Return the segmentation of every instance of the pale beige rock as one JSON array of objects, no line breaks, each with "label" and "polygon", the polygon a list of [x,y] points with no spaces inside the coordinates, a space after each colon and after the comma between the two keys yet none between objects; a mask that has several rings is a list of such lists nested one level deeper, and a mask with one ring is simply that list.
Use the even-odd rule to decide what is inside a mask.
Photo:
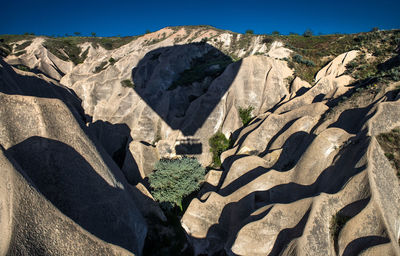
[{"label": "pale beige rock", "polygon": [[[41,78],[28,72],[17,74],[7,64],[0,60],[0,78],[1,82],[0,105],[0,142],[6,158],[15,166],[14,172],[18,172],[17,190],[13,205],[8,206],[9,211],[16,212],[21,211],[15,217],[16,222],[11,224],[13,240],[2,242],[2,249],[10,245],[11,255],[30,254],[47,254],[51,255],[68,254],[98,254],[121,254],[130,254],[126,251],[117,249],[105,242],[121,246],[133,253],[140,255],[148,227],[135,203],[143,203],[140,197],[134,197],[137,189],[129,185],[119,168],[99,143],[92,136],[83,122],[84,117],[77,98],[68,90]],[[63,231],[53,230],[54,225],[67,225]],[[78,237],[75,248],[67,241]],[[6,222],[8,217],[2,214],[1,223]],[[30,204],[36,205],[32,210],[27,210]],[[9,199],[5,198],[0,204],[7,203]],[[25,221],[32,218],[31,222]]]},{"label": "pale beige rock", "polygon": [[279,59],[288,58],[293,51],[284,47],[283,43],[278,41],[274,41],[271,45],[269,50],[267,54],[270,56],[270,57]]},{"label": "pale beige rock", "polygon": [[[194,199],[189,206],[181,221],[183,227],[189,235],[196,254],[211,254],[224,251],[229,255],[348,255],[356,255],[360,253],[367,255],[400,255],[398,241],[400,235],[398,220],[400,216],[400,188],[393,169],[373,136],[386,132],[400,125],[397,121],[400,108],[399,101],[383,102],[385,97],[375,101],[364,115],[371,115],[370,119],[348,118],[347,123],[365,121],[364,125],[356,123],[362,130],[352,129],[357,135],[346,132],[351,123],[342,128],[338,121],[334,127],[328,128],[332,121],[321,122],[320,118],[328,108],[322,103],[313,103],[305,101],[298,105],[297,99],[304,96],[298,96],[283,103],[276,111],[258,116],[256,120],[240,132],[233,148],[223,153],[221,157],[226,174],[218,187],[204,194],[200,200]],[[311,87],[309,95],[317,95],[321,92],[332,92],[328,97],[335,98],[340,95],[331,80],[325,77],[320,79],[317,90]],[[337,213],[350,219],[337,231],[333,230]],[[348,109],[356,107],[348,103]],[[339,234],[334,238],[334,231]]]},{"label": "pale beige rock", "polygon": [[291,98],[295,97],[298,92],[300,92],[300,90],[306,90],[312,86],[307,82],[298,77],[295,77],[295,78],[292,82],[290,86],[290,98]]},{"label": "pale beige rock", "polygon": [[322,101],[328,98],[336,98],[344,94],[349,88],[344,87],[350,84],[353,79],[347,75],[343,75],[344,71],[346,70],[345,65],[356,57],[359,51],[349,51],[351,52],[344,53],[338,56],[333,60],[326,66],[317,73],[315,80],[316,84],[305,93],[298,97],[293,98],[292,100],[281,106],[276,110],[277,113],[281,113],[290,110],[318,101]]},{"label": "pale beige rock", "polygon": [[45,199],[29,179],[24,172],[12,158],[5,156],[2,148],[0,155],[0,168],[1,172],[0,185],[1,194],[0,225],[2,231],[0,243],[0,251],[1,255],[39,255],[43,254],[50,255],[132,255],[134,254],[120,247],[107,243],[88,232],[67,217],[55,207],[52,203]]},{"label": "pale beige rock", "polygon": [[[177,140],[186,139],[186,135],[179,135],[178,127],[198,126],[191,116],[196,114],[211,100],[216,107],[211,115],[193,138],[201,140],[203,154],[198,159],[205,165],[209,164],[211,157],[209,151],[208,140],[217,130],[221,130],[227,137],[242,125],[238,113],[238,107],[255,107],[253,116],[268,110],[288,94],[284,86],[284,79],[292,74],[285,62],[261,56],[246,58],[242,61],[232,64],[215,84],[210,86],[210,92],[204,94],[204,83],[191,88],[179,89],[168,94],[165,91],[178,74],[188,68],[192,59],[201,56],[213,47],[231,52],[232,47],[241,36],[228,31],[223,32],[209,27],[201,27],[195,28],[179,27],[177,28],[167,28],[151,33],[146,34],[119,48],[111,50],[106,50],[100,46],[95,47],[88,42],[80,45],[82,52],[88,50],[87,57],[83,63],[75,66],[70,62],[61,61],[44,48],[44,38],[36,38],[26,52],[17,59],[6,59],[11,63],[21,63],[33,68],[43,67],[42,72],[54,78],[75,91],[81,100],[85,113],[91,117],[93,122],[98,120],[115,124],[126,124],[131,130],[130,137],[137,142],[143,141],[150,144],[154,144],[155,139],[161,137],[162,145],[158,146],[151,155],[157,155],[161,157],[174,157]],[[231,54],[241,57],[258,53],[268,54],[275,58],[281,58],[290,54],[290,50],[284,48],[282,43],[274,42],[270,47],[264,43],[262,36],[249,36],[250,42],[247,49],[235,49]],[[135,86],[139,86],[142,81],[146,84],[146,93],[154,95],[162,93],[162,98],[157,98],[157,107],[149,107],[133,89],[121,87],[121,81],[132,77],[132,71],[135,67],[139,68],[134,79]],[[149,53],[163,47],[172,51],[162,54],[157,61],[143,67],[138,66]],[[216,95],[217,87],[229,87],[232,83],[232,89],[224,95]],[[198,42],[207,37],[207,44],[202,46],[186,45],[192,43]],[[184,97],[194,96],[200,98],[190,103]],[[94,72],[103,62],[107,63],[101,72]],[[135,159],[142,158],[142,154],[131,153]],[[117,61],[113,64],[107,62],[111,57]],[[56,69],[60,70],[66,75],[55,73]],[[117,143],[109,148],[121,147]],[[138,160],[146,163],[150,158]],[[176,123],[173,128],[168,126],[172,123]],[[174,118],[175,114],[184,118]],[[132,168],[129,163],[126,168]],[[168,122],[164,122],[167,117]]]},{"label": "pale beige rock", "polygon": [[9,64],[22,64],[32,69],[37,69],[39,70],[48,76],[57,80],[60,80],[64,74],[71,72],[74,65],[70,62],[64,61],[60,59],[47,50],[43,45],[46,39],[39,37],[35,38],[29,46],[25,48],[26,53],[19,56],[14,56],[10,55],[6,60]]},{"label": "pale beige rock", "polygon": [[[2,119],[0,121],[0,143],[5,148],[7,156],[13,158],[29,181],[49,200],[66,215],[97,236],[102,239],[122,246],[133,252],[140,254],[146,232],[146,225],[135,205],[134,201],[127,189],[128,184],[117,167],[104,151],[94,145],[81,129],[80,125],[62,102],[56,99],[48,99],[25,96],[12,96],[1,94],[0,98],[1,104],[0,111]],[[114,233],[107,228],[108,225],[113,226]],[[96,197],[99,201],[92,201]],[[19,120],[24,120],[22,125]],[[101,208],[102,214],[98,213]]]},{"label": "pale beige rock", "polygon": [[[287,79],[293,73],[281,59],[292,53],[277,41],[268,47],[261,36],[249,37],[248,49],[235,49],[234,55],[241,57],[256,54],[231,64],[213,82],[209,79],[172,90],[166,90],[180,73],[189,68],[191,61],[213,50],[212,45],[227,52],[240,35],[208,28],[166,28],[144,35],[121,47],[110,51],[85,43],[79,46],[89,50],[85,62],[77,66],[62,62],[42,48],[42,41],[36,40],[19,59],[7,58],[10,63],[25,63],[31,67],[37,67],[51,78],[17,70],[18,78],[0,61],[0,85],[5,93],[31,95],[36,97],[0,95],[0,143],[5,147],[5,156],[0,154],[0,166],[19,177],[15,179],[6,173],[0,181],[0,226],[7,234],[0,241],[0,254],[38,254],[38,248],[46,248],[48,254],[129,254],[120,248],[102,241],[77,225],[78,224],[109,242],[85,222],[76,220],[75,213],[85,220],[98,205],[91,200],[87,209],[75,201],[69,201],[71,209],[57,203],[65,199],[64,192],[57,198],[51,197],[32,171],[31,165],[42,167],[34,170],[65,170],[59,166],[78,165],[78,170],[89,170],[100,177],[98,183],[103,184],[101,193],[87,181],[94,194],[117,220],[109,225],[114,229],[109,233],[119,235],[110,242],[126,247],[133,246],[130,251],[139,254],[146,228],[139,211],[147,218],[166,219],[141,181],[152,172],[156,161],[163,157],[177,157],[176,148],[189,138],[201,143],[201,154],[196,156],[205,165],[211,162],[208,140],[215,132],[222,131],[228,138],[235,132],[235,145],[221,155],[224,171],[210,170],[198,197],[191,202],[181,221],[196,254],[265,255],[399,255],[400,188],[395,172],[374,137],[400,125],[399,96],[393,93],[394,85],[370,99],[355,105],[344,103],[335,115],[329,116],[327,105],[348,91],[353,80],[344,73],[346,65],[357,56],[358,50],[341,54],[317,73],[314,87],[296,77],[288,90]],[[68,150],[48,150],[45,154],[34,154],[37,148],[46,148],[53,143],[63,143],[79,154],[67,164],[56,158],[59,151],[68,159]],[[58,79],[80,96],[85,112],[94,119],[87,121],[79,107],[80,102],[58,87]],[[255,119],[243,130],[237,109],[250,107]],[[124,125],[128,127],[128,134],[111,132],[109,126]],[[95,73],[95,68],[111,57],[117,61],[112,66],[109,62],[102,71]],[[346,222],[333,231],[336,214],[346,217]],[[137,90],[120,86],[122,81],[131,77]],[[50,231],[47,223],[57,226],[59,220],[67,230]],[[39,93],[36,87],[29,90],[31,84],[40,84],[49,88]],[[25,197],[38,204],[27,210]],[[27,140],[32,146],[26,149],[34,158],[20,148]],[[116,160],[120,150],[127,152],[120,161]],[[209,44],[186,44],[201,41],[207,37]],[[67,241],[74,239],[74,246],[66,248]],[[34,136],[41,136],[38,142],[29,140]],[[22,224],[24,219],[28,219],[28,230]],[[105,228],[97,225],[92,217],[94,228]],[[61,212],[43,198],[48,198]],[[35,51],[41,59],[31,57]],[[57,67],[65,76],[55,73]],[[88,165],[80,163],[80,155]],[[80,193],[78,198],[85,198],[85,193]],[[188,136],[193,127],[199,128]],[[17,193],[6,193],[10,188]],[[89,130],[96,135],[91,139]],[[204,122],[199,122],[203,114]]]},{"label": "pale beige rock", "polygon": [[344,73],[346,69],[346,65],[355,58],[356,58],[359,53],[359,51],[355,50],[353,50],[342,54],[338,56],[318,72],[314,80],[318,83],[323,77],[333,76],[332,77],[336,78],[340,76]]}]

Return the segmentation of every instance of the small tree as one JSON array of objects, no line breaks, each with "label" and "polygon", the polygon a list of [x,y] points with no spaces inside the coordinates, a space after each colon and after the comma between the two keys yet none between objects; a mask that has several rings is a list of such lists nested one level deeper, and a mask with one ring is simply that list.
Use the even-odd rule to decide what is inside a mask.
[{"label": "small tree", "polygon": [[76,36],[80,36],[82,34],[79,32],[74,32],[75,37]]},{"label": "small tree", "polygon": [[254,34],[254,30],[249,29],[245,31],[245,34]]},{"label": "small tree", "polygon": [[303,33],[304,38],[305,37],[309,37],[313,36],[313,34],[312,30],[308,29]]},{"label": "small tree", "polygon": [[378,27],[374,27],[369,31],[371,32],[375,32],[379,31],[379,28]]},{"label": "small tree", "polygon": [[208,39],[209,38],[205,37],[201,39],[201,43],[207,43]]},{"label": "small tree", "polygon": [[278,31],[274,31],[273,30],[272,35],[276,36],[280,35],[280,32]]},{"label": "small tree", "polygon": [[220,157],[222,153],[223,152],[229,148],[230,141],[229,141],[221,131],[219,131],[215,134],[209,139],[210,151],[213,155],[213,166],[216,167],[220,167],[221,165],[221,161]]},{"label": "small tree", "polygon": [[248,108],[244,108],[240,107],[239,110],[239,115],[241,119],[244,126],[245,126],[251,121],[252,117],[252,113],[251,113],[254,109],[254,107],[250,106]]},{"label": "small tree", "polygon": [[157,162],[155,166],[155,171],[149,175],[149,182],[152,189],[152,194],[155,200],[159,202],[163,202],[178,206],[182,212],[183,211],[182,202],[183,198],[200,188],[200,183],[203,179],[205,174],[205,170],[195,158],[184,157],[179,159],[162,159]]},{"label": "small tree", "polygon": [[94,37],[96,37],[96,33],[95,32],[91,32],[91,36]]}]

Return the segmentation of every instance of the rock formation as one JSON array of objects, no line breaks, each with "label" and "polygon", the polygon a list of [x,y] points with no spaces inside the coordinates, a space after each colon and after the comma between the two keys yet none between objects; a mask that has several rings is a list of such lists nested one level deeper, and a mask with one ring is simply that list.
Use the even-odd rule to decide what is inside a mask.
[{"label": "rock formation", "polygon": [[[222,130],[227,137],[242,125],[238,116],[239,107],[254,107],[253,115],[262,113],[288,95],[285,79],[293,73],[286,66],[286,62],[261,56],[246,58],[230,65],[227,53],[240,57],[257,53],[282,58],[288,56],[291,51],[283,47],[282,43],[275,43],[270,47],[262,41],[262,36],[250,37],[225,31],[221,31],[206,27],[194,29],[182,27],[183,28],[166,28],[156,32],[142,36],[119,48],[110,50],[88,43],[80,44],[82,52],[87,52],[87,57],[84,62],[72,68],[56,57],[44,47],[45,40],[37,37],[25,50],[27,52],[17,57],[9,56],[6,61],[14,65],[20,63],[56,79],[61,79],[53,70],[59,70],[63,75],[60,82],[73,90],[81,100],[86,115],[91,116],[93,124],[98,120],[115,124],[126,124],[131,131],[120,133],[120,137],[103,145],[115,144],[107,148],[109,154],[113,156],[120,147],[130,148],[136,164],[130,158],[123,160],[122,168],[136,183],[150,172],[155,161],[161,157],[174,157],[177,153],[175,148],[184,141],[194,139],[201,144],[201,155],[196,155],[205,166],[211,163],[211,156],[209,149],[208,140],[217,130]],[[200,80],[189,84],[183,84],[174,90],[168,90],[184,71],[190,69],[194,61],[210,61],[211,58],[215,63],[200,71]],[[123,80],[131,80],[134,89],[121,85]],[[245,48],[238,47],[243,37],[248,44]],[[223,73],[216,81],[211,69],[217,69],[216,74]],[[210,38],[207,44],[201,42],[205,38]],[[96,130],[104,127],[97,125]],[[188,154],[192,151],[189,144]],[[103,134],[108,131],[96,131]],[[111,57],[115,62],[109,62]],[[138,171],[142,176],[137,176]],[[48,66],[53,68],[42,68]]]},{"label": "rock formation", "polygon": [[[0,60],[0,163],[2,174],[0,181],[0,228],[5,231],[0,237],[0,255],[141,255],[145,241],[157,241],[158,235],[167,237],[174,231],[148,190],[146,178],[154,169],[154,163],[161,158],[172,158],[182,155],[194,156],[206,167],[213,161],[208,140],[219,131],[231,140],[231,145],[221,156],[222,168],[209,170],[197,198],[192,200],[180,221],[187,238],[180,253],[192,250],[197,255],[400,255],[399,239],[400,199],[399,182],[389,154],[380,147],[376,138],[400,126],[400,84],[395,82],[398,53],[391,53],[384,58],[365,53],[369,42],[357,47],[346,47],[333,56],[324,53],[319,63],[292,57],[300,51],[296,36],[289,42],[283,37],[243,35],[206,26],[171,27],[126,40],[114,47],[110,38],[75,38],[76,45],[71,45],[71,39],[51,44],[51,38],[33,37],[10,44],[13,53]],[[240,109],[250,109],[252,119],[246,126],[240,116]],[[400,32],[386,32],[392,36],[378,42],[389,45]],[[370,68],[381,77],[367,77]],[[312,70],[313,80],[301,71]],[[367,65],[379,60],[380,67]],[[167,248],[161,248],[160,253],[169,252]],[[302,51],[315,53],[316,48]]]},{"label": "rock formation", "polygon": [[[23,73],[19,74],[1,60],[0,75],[1,84],[0,103],[0,143],[2,150],[0,158],[2,169],[1,188],[5,198],[1,202],[2,244],[1,253],[7,252],[11,255],[56,254],[141,254],[147,228],[146,224],[136,204],[143,204],[137,199],[141,192],[127,182],[121,171],[99,143],[94,142],[86,130],[78,99],[66,89],[46,81],[35,75]],[[126,251],[114,245],[128,249]]]},{"label": "rock formation", "polygon": [[392,86],[367,102],[357,101],[358,106],[342,106],[328,118],[320,118],[327,113],[329,103],[344,93],[351,78],[343,75],[345,64],[356,56],[357,52],[349,52],[336,58],[317,74],[317,84],[302,95],[283,103],[277,108],[259,116],[247,127],[241,131],[233,148],[223,153],[222,158],[226,173],[210,177],[209,185],[204,187],[200,198],[193,200],[182,218],[182,223],[195,249],[195,254],[213,254],[223,252],[232,255],[353,255],[361,253],[371,255],[377,251],[397,256],[400,252],[398,241],[400,209],[398,204],[400,189],[394,170],[375,139],[377,135],[400,126],[400,102],[388,93],[396,87]]}]

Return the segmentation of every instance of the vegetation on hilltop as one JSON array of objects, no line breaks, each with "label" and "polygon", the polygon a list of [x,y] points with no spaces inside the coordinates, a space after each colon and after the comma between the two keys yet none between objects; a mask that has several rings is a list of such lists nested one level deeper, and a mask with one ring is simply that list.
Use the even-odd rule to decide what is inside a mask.
[{"label": "vegetation on hilltop", "polygon": [[[95,48],[100,46],[108,50],[116,49],[138,38],[140,36],[114,37],[94,37],[96,36],[88,37],[75,36],[57,37],[42,36],[45,40],[44,47],[59,58],[65,61],[72,61],[76,65],[83,62],[86,58],[88,53],[88,49],[82,52],[82,50],[78,45],[87,42],[91,42]],[[0,54],[4,57],[12,53],[12,45],[19,41],[26,40],[23,44],[17,45],[15,49],[16,54],[21,50],[26,48],[37,36],[31,35],[0,35]]]},{"label": "vegetation on hilltop", "polygon": [[224,71],[227,66],[233,62],[231,58],[223,54],[217,49],[212,49],[202,56],[192,60],[190,68],[180,73],[178,78],[172,83],[168,90],[172,90],[180,86],[188,86],[195,82],[201,82],[207,77],[211,77],[212,80],[219,76]]},{"label": "vegetation on hilltop", "polygon": [[[256,39],[260,37],[262,42],[268,46],[274,41],[282,41],[286,47],[294,51],[293,56],[287,59],[289,66],[295,70],[295,75],[312,84],[315,74],[319,70],[331,60],[340,54],[352,50],[360,50],[365,54],[371,53],[374,58],[367,61],[359,60],[359,69],[355,63],[352,63],[356,70],[355,76],[359,75],[361,79],[367,75],[372,75],[378,71],[377,65],[388,60],[389,58],[394,57],[396,46],[400,44],[400,30],[381,31],[376,29],[370,32],[351,34],[313,35],[311,30],[307,30],[303,35],[292,33],[289,35],[281,35],[276,31],[271,35],[254,35],[251,29],[248,29],[248,33],[240,34],[225,30],[217,29],[208,25],[201,25],[197,26],[184,26],[168,27],[175,31],[184,27],[186,31],[186,36],[176,38],[176,43],[190,36],[193,30],[199,30],[195,33],[200,36],[201,32],[207,30],[216,30],[216,34],[207,39],[208,42],[218,48],[234,60],[238,60],[237,53],[244,51],[240,56],[245,57],[251,54],[251,46]],[[44,45],[47,49],[58,57],[64,60],[70,60],[77,64],[82,63],[87,56],[87,52],[81,52],[79,45],[85,42],[91,42],[95,47],[101,46],[108,50],[115,49],[132,41],[140,36],[120,37],[96,37],[68,36],[66,37],[43,37],[47,40]],[[13,52],[11,45],[22,40],[27,40],[22,44],[18,45],[14,50],[14,54],[18,56],[24,53],[23,51],[36,36],[28,34],[24,35],[0,35],[0,54],[5,57]],[[182,81],[176,81],[180,85],[187,82],[190,76],[194,82],[202,78],[196,77],[200,72],[194,70],[188,70],[186,74],[182,74]],[[231,34],[231,46],[227,49],[223,47],[223,42],[218,41],[217,36],[224,32]],[[392,76],[396,78],[397,70],[386,70],[386,76]],[[167,38],[166,34],[160,38],[149,42],[148,44],[153,44],[161,41]],[[192,35],[189,41],[194,40],[196,35]],[[222,66],[229,64],[227,60]],[[174,84],[173,88],[179,85]]]},{"label": "vegetation on hilltop", "polygon": [[[370,53],[376,57],[370,64],[373,68],[379,64],[396,55],[396,39],[400,37],[400,30],[395,30],[391,31],[379,31],[354,34],[338,34],[332,35],[310,36],[307,37],[298,35],[280,36],[279,40],[283,41],[287,47],[295,52],[294,56],[299,55],[303,58],[315,64],[311,65],[292,58],[287,60],[290,67],[295,70],[295,75],[310,83],[314,82],[313,80],[316,73],[331,60],[342,53],[352,50],[360,50],[365,53]],[[273,36],[265,36],[265,38],[271,40]]]}]

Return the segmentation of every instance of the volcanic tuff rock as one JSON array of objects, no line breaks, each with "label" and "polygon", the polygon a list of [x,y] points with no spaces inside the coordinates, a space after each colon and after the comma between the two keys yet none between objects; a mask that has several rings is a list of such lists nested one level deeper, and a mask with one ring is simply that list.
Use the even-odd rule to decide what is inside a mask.
[{"label": "volcanic tuff rock", "polygon": [[[141,150],[136,149],[131,151],[136,163],[129,159],[122,160],[122,169],[131,177],[133,182],[137,182],[151,171],[155,160],[161,157],[173,157],[177,154],[176,149],[184,141],[195,139],[200,144],[202,154],[196,156],[205,166],[211,162],[208,140],[216,131],[221,130],[227,137],[242,125],[238,115],[239,107],[254,107],[253,115],[264,112],[288,95],[285,79],[293,73],[287,68],[285,62],[262,56],[245,58],[227,67],[225,52],[241,57],[257,53],[262,53],[278,58],[287,57],[291,51],[283,47],[282,43],[274,43],[270,48],[263,42],[260,36],[251,37],[210,28],[181,28],[166,28],[153,33],[144,35],[123,46],[113,50],[108,50],[90,43],[84,43],[80,45],[82,52],[87,52],[87,57],[83,63],[72,67],[56,57],[43,46],[44,42],[43,38],[35,38],[24,54],[17,56],[10,56],[5,60],[12,64],[23,64],[34,70],[38,70],[55,79],[61,79],[61,84],[73,89],[82,102],[85,114],[91,116],[93,124],[98,120],[115,124],[126,124],[131,131],[118,133],[120,137],[102,145],[115,144],[105,149],[113,156],[121,147],[133,149],[136,144]],[[217,55],[215,64],[208,69],[219,69],[224,72],[217,80],[212,77],[194,82],[193,86],[179,86],[174,90],[167,90],[186,70],[191,68],[191,64],[203,57],[209,60],[211,54]],[[121,81],[130,79],[135,89],[122,86]],[[243,39],[248,45],[238,45],[239,39]],[[210,38],[207,44],[199,43],[205,38]],[[92,126],[100,131],[103,126]],[[138,171],[143,176],[137,177]],[[96,133],[104,134],[105,130]],[[62,78],[58,73],[65,74]],[[61,71],[56,74],[55,70]]]},{"label": "volcanic tuff rock", "polygon": [[[223,170],[209,170],[198,197],[193,200],[180,221],[196,254],[264,255],[399,255],[400,188],[394,170],[377,141],[378,135],[400,126],[400,84],[387,84],[377,87],[375,82],[356,84],[346,68],[362,54],[362,49],[339,54],[317,73],[312,85],[296,76],[298,70],[289,55],[297,48],[277,41],[265,42],[269,37],[243,35],[206,27],[178,27],[165,29],[138,37],[120,47],[101,47],[101,38],[92,43],[88,38],[78,45],[81,50],[78,66],[58,58],[65,51],[61,48],[55,56],[42,37],[35,37],[21,54],[9,55],[5,60],[16,67],[21,64],[33,72],[14,69],[0,59],[0,142],[2,146],[0,161],[4,174],[0,180],[0,224],[6,235],[0,241],[0,254],[86,254],[141,254],[146,231],[157,230],[150,221],[155,217],[165,222],[165,217],[141,181],[153,171],[153,165],[160,157],[175,157],[180,154],[195,155],[205,166],[211,162],[208,140],[218,130],[233,140],[230,149],[222,153]],[[252,107],[253,120],[244,127],[238,109]],[[301,43],[307,39],[293,37],[294,43]],[[23,45],[27,41],[20,41],[13,48]],[[142,215],[150,222],[147,227]]]},{"label": "volcanic tuff rock", "polygon": [[400,211],[399,203],[400,189],[394,170],[374,137],[400,126],[400,102],[398,98],[399,91],[392,85],[368,100],[370,92],[360,96],[356,103],[344,103],[331,114],[327,115],[328,105],[349,88],[343,88],[352,79],[343,75],[345,63],[356,57],[357,52],[350,52],[339,56],[318,73],[316,85],[303,94],[283,103],[277,108],[259,116],[248,126],[241,131],[232,149],[224,152],[222,158],[226,174],[209,176],[199,198],[192,201],[181,221],[193,244],[196,254],[212,255],[223,251],[230,255],[355,255],[361,253],[368,256],[374,253],[389,255],[400,255],[400,250],[398,242],[400,231],[399,223]]},{"label": "volcanic tuff rock", "polygon": [[25,72],[17,73],[1,60],[0,75],[1,86],[0,99],[0,144],[2,148],[0,159],[2,174],[0,184],[3,200],[0,214],[2,234],[1,245],[1,254],[18,255],[48,254],[53,255],[67,255],[116,254],[125,255],[134,253],[140,255],[146,234],[147,226],[136,204],[142,207],[141,192],[127,182],[121,171],[99,143],[93,140],[86,129],[78,99],[67,90],[54,83],[47,82],[38,76]]}]

